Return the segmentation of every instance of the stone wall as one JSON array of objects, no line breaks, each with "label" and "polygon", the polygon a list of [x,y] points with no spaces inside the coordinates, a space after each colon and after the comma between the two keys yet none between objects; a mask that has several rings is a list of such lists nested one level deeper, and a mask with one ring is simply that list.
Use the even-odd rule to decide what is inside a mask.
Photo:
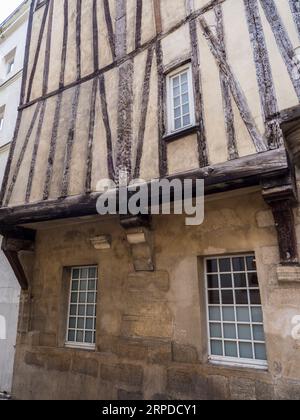
[{"label": "stone wall", "polygon": [[[292,318],[300,313],[300,289],[297,283],[279,283],[277,273],[279,258],[277,239],[273,218],[259,191],[251,190],[222,194],[207,199],[205,223],[198,227],[186,227],[182,216],[156,216],[153,221],[154,250],[156,271],[152,273],[135,273],[126,236],[117,219],[91,219],[44,224],[38,231],[31,289],[28,296],[23,295],[18,341],[14,382],[14,397],[21,399],[187,399],[300,399],[300,343],[291,338]],[[204,296],[203,257],[254,251],[256,255],[264,315],[269,371],[215,366],[207,363],[207,333]],[[67,280],[64,267],[98,264],[100,277],[97,322],[97,351],[87,351],[64,348]],[[110,235],[112,240],[111,250],[96,251],[89,240],[98,235]],[[296,213],[297,227],[299,234],[300,218]]]}]

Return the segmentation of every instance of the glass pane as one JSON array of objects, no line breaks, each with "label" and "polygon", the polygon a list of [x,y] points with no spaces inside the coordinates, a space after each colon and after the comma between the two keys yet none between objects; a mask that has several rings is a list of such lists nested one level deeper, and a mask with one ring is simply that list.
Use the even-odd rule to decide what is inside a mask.
[{"label": "glass pane", "polygon": [[239,339],[244,340],[252,340],[251,331],[251,330],[250,326],[244,325],[238,325],[238,331]]},{"label": "glass pane", "polygon": [[211,344],[211,354],[215,356],[223,356],[223,352],[222,341],[213,341],[212,339]]},{"label": "glass pane", "polygon": [[190,116],[188,115],[187,115],[183,117],[183,126],[186,126],[191,124]]},{"label": "glass pane", "polygon": [[245,261],[244,257],[237,257],[232,259],[233,267],[233,271],[237,272],[241,271],[245,271]]},{"label": "glass pane", "polygon": [[83,291],[87,290],[87,280],[81,280],[80,283],[80,289],[81,291],[85,290]]},{"label": "glass pane", "polygon": [[178,105],[179,107],[181,103],[180,100],[180,96],[179,96],[175,98],[174,99],[174,108],[178,107]]},{"label": "glass pane", "polygon": [[237,344],[238,343],[232,342],[226,342],[225,340],[225,355],[228,357],[238,357]]},{"label": "glass pane", "polygon": [[86,315],[89,316],[95,316],[95,306],[93,305],[87,305]]},{"label": "glass pane", "polygon": [[211,289],[218,289],[219,287],[218,275],[208,275],[208,288]]},{"label": "glass pane", "polygon": [[248,276],[249,287],[251,288],[254,287],[259,287],[259,285],[257,273],[249,273]]},{"label": "glass pane", "polygon": [[76,327],[76,318],[70,318],[69,321],[69,328],[71,329],[75,329]]},{"label": "glass pane", "polygon": [[250,292],[250,296],[251,304],[254,305],[259,305],[261,304],[260,291],[258,290],[251,290]]},{"label": "glass pane", "polygon": [[189,109],[189,104],[187,104],[183,106],[182,109],[182,113],[183,115],[188,114],[189,114],[190,110]]},{"label": "glass pane", "polygon": [[187,104],[185,103],[189,103],[189,96],[186,92],[186,94],[183,94],[182,97],[182,105]]},{"label": "glass pane", "polygon": [[79,279],[79,275],[80,271],[79,269],[73,269],[72,274],[72,279]]},{"label": "glass pane", "polygon": [[96,280],[89,280],[88,285],[88,289],[94,291],[92,290],[96,290]]},{"label": "glass pane", "polygon": [[76,342],[81,343],[83,343],[84,339],[83,341],[84,337],[84,332],[82,331],[77,331],[76,336]]},{"label": "glass pane", "polygon": [[237,318],[238,322],[250,322],[250,317],[249,308],[243,307],[237,307]]},{"label": "glass pane", "polygon": [[211,322],[210,327],[210,337],[213,338],[222,338],[222,335],[221,324],[212,324]]},{"label": "glass pane", "polygon": [[179,86],[180,82],[179,76],[175,77],[173,79],[173,86],[175,87]]},{"label": "glass pane", "polygon": [[266,347],[264,344],[255,344],[255,358],[259,360],[267,360]]},{"label": "glass pane", "polygon": [[207,272],[210,273],[217,273],[218,271],[218,267],[217,260],[207,260]]},{"label": "glass pane", "polygon": [[95,267],[91,268],[89,268],[89,278],[92,279],[96,278],[97,276],[97,268]]},{"label": "glass pane", "polygon": [[89,292],[87,295],[87,302],[90,303],[95,303],[96,299],[95,297],[95,293],[93,293]]},{"label": "glass pane", "polygon": [[221,288],[232,288],[233,286],[232,282],[232,278],[231,274],[223,274],[221,275],[220,276],[221,284]]},{"label": "glass pane", "polygon": [[176,130],[181,128],[182,124],[181,122],[181,118],[177,119],[175,121],[175,128]]},{"label": "glass pane", "polygon": [[177,118],[181,116],[181,108],[179,107],[175,109],[174,112],[174,117]]},{"label": "glass pane", "polygon": [[74,342],[75,340],[75,332],[74,330],[70,330],[68,333],[68,341],[70,342]]},{"label": "glass pane", "polygon": [[85,325],[85,329],[89,330],[93,330],[94,328],[94,318],[87,318],[86,321]]},{"label": "glass pane", "polygon": [[224,324],[224,338],[229,339],[236,339],[236,329],[235,324]]},{"label": "glass pane", "polygon": [[221,321],[221,317],[220,308],[218,307],[210,307],[209,310],[209,320],[212,321]]},{"label": "glass pane", "polygon": [[250,343],[239,343],[240,355],[241,358],[249,359],[253,359],[253,353],[252,344]]},{"label": "glass pane", "polygon": [[235,316],[234,307],[224,307],[223,310],[223,321],[235,322]]},{"label": "glass pane", "polygon": [[247,290],[236,290],[235,292],[236,300],[236,304],[239,305],[244,305],[242,304],[248,305],[248,294]]},{"label": "glass pane", "polygon": [[222,290],[221,295],[222,293],[222,304],[225,305],[232,305],[234,303],[233,292],[234,291],[228,290]]},{"label": "glass pane", "polygon": [[93,332],[86,332],[85,335],[85,343],[92,344],[94,343],[93,338]]},{"label": "glass pane", "polygon": [[255,257],[253,256],[251,256],[246,258],[247,264],[247,269],[250,271],[256,271],[256,266]]},{"label": "glass pane", "polygon": [[180,87],[174,87],[173,92],[173,96],[176,97],[180,95]]},{"label": "glass pane", "polygon": [[85,268],[81,269],[81,279],[87,279],[88,277],[88,268]]},{"label": "glass pane", "polygon": [[210,291],[208,292],[209,298],[209,304],[220,304],[220,300],[219,293],[218,291]]},{"label": "glass pane", "polygon": [[71,305],[70,308],[70,315],[77,315],[77,306],[75,305]]},{"label": "glass pane", "polygon": [[79,305],[78,308],[78,315],[81,316],[85,316],[85,305]]},{"label": "glass pane", "polygon": [[186,72],[182,74],[181,77],[181,83],[183,83],[187,82],[188,78],[187,72]]},{"label": "glass pane", "polygon": [[79,281],[77,280],[74,281],[73,279],[72,284],[72,291],[78,291],[79,285]]},{"label": "glass pane", "polygon": [[246,274],[240,273],[238,274],[234,274],[234,283],[236,288],[245,288],[247,287]]},{"label": "glass pane", "polygon": [[188,92],[188,85],[189,84],[186,83],[182,84],[181,89],[182,94],[184,94]]},{"label": "glass pane", "polygon": [[84,318],[77,318],[77,328],[80,329],[84,329]]},{"label": "glass pane", "polygon": [[265,337],[264,330],[263,326],[255,326],[257,325],[253,326],[253,332],[254,340],[257,341],[265,341]]},{"label": "glass pane", "polygon": [[224,259],[220,259],[219,261],[219,264],[220,272],[231,272],[231,266],[230,259],[228,258]]},{"label": "glass pane", "polygon": [[81,303],[85,303],[86,301],[86,294],[85,292],[81,292],[80,294],[79,292],[79,302]]},{"label": "glass pane", "polygon": [[263,315],[262,308],[260,307],[253,307],[251,308],[252,318],[252,322],[258,323],[262,323],[263,321]]},{"label": "glass pane", "polygon": [[77,301],[78,293],[71,293],[71,303],[77,303]]}]

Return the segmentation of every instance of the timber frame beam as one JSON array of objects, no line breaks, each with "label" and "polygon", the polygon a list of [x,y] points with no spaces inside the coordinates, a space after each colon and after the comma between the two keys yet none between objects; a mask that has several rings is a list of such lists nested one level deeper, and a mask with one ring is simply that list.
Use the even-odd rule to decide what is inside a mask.
[{"label": "timber frame beam", "polygon": [[28,290],[30,282],[25,272],[24,268],[20,259],[20,252],[33,252],[34,248],[35,232],[31,230],[22,228],[15,228],[10,230],[1,229],[1,233],[5,235],[2,241],[2,250],[8,261],[10,265],[13,270],[22,290]]}]

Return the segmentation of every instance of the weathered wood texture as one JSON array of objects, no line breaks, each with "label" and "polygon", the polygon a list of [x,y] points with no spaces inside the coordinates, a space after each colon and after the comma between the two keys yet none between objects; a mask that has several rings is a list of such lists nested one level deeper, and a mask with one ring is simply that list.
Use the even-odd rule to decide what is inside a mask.
[{"label": "weathered wood texture", "polygon": [[[273,0],[237,0],[238,9],[228,0],[213,0],[201,3],[191,0],[173,0],[174,8],[166,10],[166,3],[160,0],[118,0],[88,1],[84,0],[64,1],[58,7],[54,0],[46,0],[37,10],[31,8],[19,115],[0,197],[1,204],[9,207],[64,198],[76,193],[85,194],[96,192],[97,176],[101,173],[117,181],[120,170],[126,170],[131,177],[163,177],[184,171],[230,161],[233,166],[245,156],[281,147],[283,139],[280,127],[284,112],[281,105],[296,107],[297,95],[300,100],[299,65],[294,53],[295,28],[286,27],[287,18],[299,28],[299,9],[296,3],[283,0],[287,6],[284,16]],[[190,62],[192,68],[196,126],[179,133],[170,133],[168,117],[167,73],[183,62]],[[231,25],[235,10],[240,10],[239,25]],[[275,77],[293,82],[283,88]],[[175,146],[187,152],[176,156]],[[280,75],[276,64],[278,59],[282,59]],[[244,36],[240,40],[237,28],[242,28]],[[237,45],[240,45],[242,58],[239,62]],[[82,179],[72,175],[76,167]],[[274,59],[273,54],[274,49],[279,51]]]}]

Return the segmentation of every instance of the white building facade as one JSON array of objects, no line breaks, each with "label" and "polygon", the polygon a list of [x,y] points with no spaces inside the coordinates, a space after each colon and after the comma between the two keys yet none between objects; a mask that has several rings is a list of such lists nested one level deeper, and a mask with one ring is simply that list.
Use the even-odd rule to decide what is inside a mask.
[{"label": "white building facade", "polygon": [[[13,138],[16,121],[21,89],[22,74],[30,0],[25,0],[0,26],[0,184],[1,186],[9,151],[10,145]],[[2,251],[0,253],[0,393],[5,392],[9,393],[11,389],[15,348],[20,289],[17,281]]]}]

